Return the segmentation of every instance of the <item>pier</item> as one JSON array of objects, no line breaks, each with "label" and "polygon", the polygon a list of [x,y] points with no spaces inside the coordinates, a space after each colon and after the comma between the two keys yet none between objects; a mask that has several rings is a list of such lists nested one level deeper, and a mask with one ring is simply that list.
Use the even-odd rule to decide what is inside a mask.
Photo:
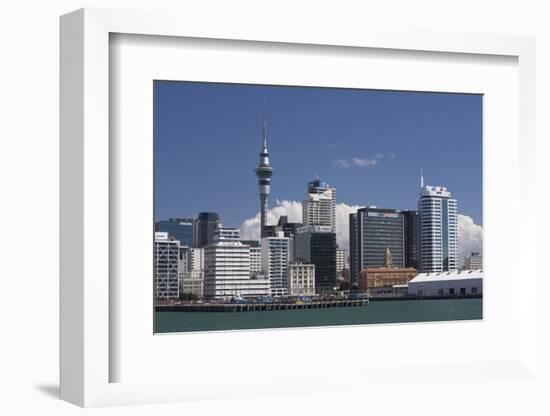
[{"label": "pier", "polygon": [[156,305],[154,309],[158,312],[248,312],[267,311],[298,310],[328,308],[356,307],[368,305],[369,300],[365,299],[359,299],[355,300],[345,300],[315,301],[300,303],[245,303],[241,304],[221,303],[204,303],[184,304]]}]

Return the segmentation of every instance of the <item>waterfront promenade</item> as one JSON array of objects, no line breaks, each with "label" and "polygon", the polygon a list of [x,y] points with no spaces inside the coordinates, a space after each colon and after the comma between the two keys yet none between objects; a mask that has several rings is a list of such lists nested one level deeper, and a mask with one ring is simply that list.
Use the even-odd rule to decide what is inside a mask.
[{"label": "waterfront promenade", "polygon": [[357,299],[355,300],[325,300],[297,303],[245,303],[241,304],[223,303],[194,303],[180,304],[158,305],[154,307],[157,312],[249,312],[266,311],[289,310],[321,309],[324,308],[339,308],[365,306],[369,304],[369,300],[365,299]]}]

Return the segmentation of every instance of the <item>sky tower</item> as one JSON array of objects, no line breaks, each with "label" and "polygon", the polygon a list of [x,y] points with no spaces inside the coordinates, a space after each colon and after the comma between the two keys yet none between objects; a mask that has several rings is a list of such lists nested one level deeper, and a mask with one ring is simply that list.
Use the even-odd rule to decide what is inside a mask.
[{"label": "sky tower", "polygon": [[265,101],[264,100],[263,123],[263,143],[262,150],[260,154],[260,162],[258,166],[255,170],[255,172],[258,178],[259,187],[261,215],[260,232],[261,237],[265,237],[266,235],[267,216],[268,206],[268,200],[270,189],[271,177],[273,173],[273,170],[269,162],[269,155],[267,147],[267,134]]}]

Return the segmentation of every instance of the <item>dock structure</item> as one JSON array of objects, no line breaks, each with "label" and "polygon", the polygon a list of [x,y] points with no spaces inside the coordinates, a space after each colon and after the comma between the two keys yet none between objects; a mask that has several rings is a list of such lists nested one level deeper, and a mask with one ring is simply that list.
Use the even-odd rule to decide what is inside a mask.
[{"label": "dock structure", "polygon": [[355,300],[344,300],[316,301],[300,303],[245,303],[241,304],[221,303],[206,303],[184,304],[158,305],[154,308],[158,312],[248,312],[267,311],[298,310],[328,308],[357,307],[368,305],[369,301],[366,299],[359,299]]}]

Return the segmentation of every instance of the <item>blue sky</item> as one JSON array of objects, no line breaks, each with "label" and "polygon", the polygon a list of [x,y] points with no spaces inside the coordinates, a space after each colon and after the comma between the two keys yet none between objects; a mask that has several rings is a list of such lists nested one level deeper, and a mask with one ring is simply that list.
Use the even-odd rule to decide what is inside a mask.
[{"label": "blue sky", "polygon": [[255,216],[259,209],[258,187],[254,169],[258,163],[261,143],[263,100],[267,101],[268,119],[268,141],[271,163],[274,169],[270,199],[270,207],[277,199],[299,201],[304,198],[307,183],[317,175],[337,189],[337,203],[401,209],[416,209],[420,172],[422,167],[426,184],[447,186],[459,203],[459,213],[472,217],[477,224],[482,224],[482,96],[477,95],[268,86],[157,81],[155,86],[155,220],[171,217],[195,216],[202,211],[218,211],[225,226],[240,226],[244,220]]}]

